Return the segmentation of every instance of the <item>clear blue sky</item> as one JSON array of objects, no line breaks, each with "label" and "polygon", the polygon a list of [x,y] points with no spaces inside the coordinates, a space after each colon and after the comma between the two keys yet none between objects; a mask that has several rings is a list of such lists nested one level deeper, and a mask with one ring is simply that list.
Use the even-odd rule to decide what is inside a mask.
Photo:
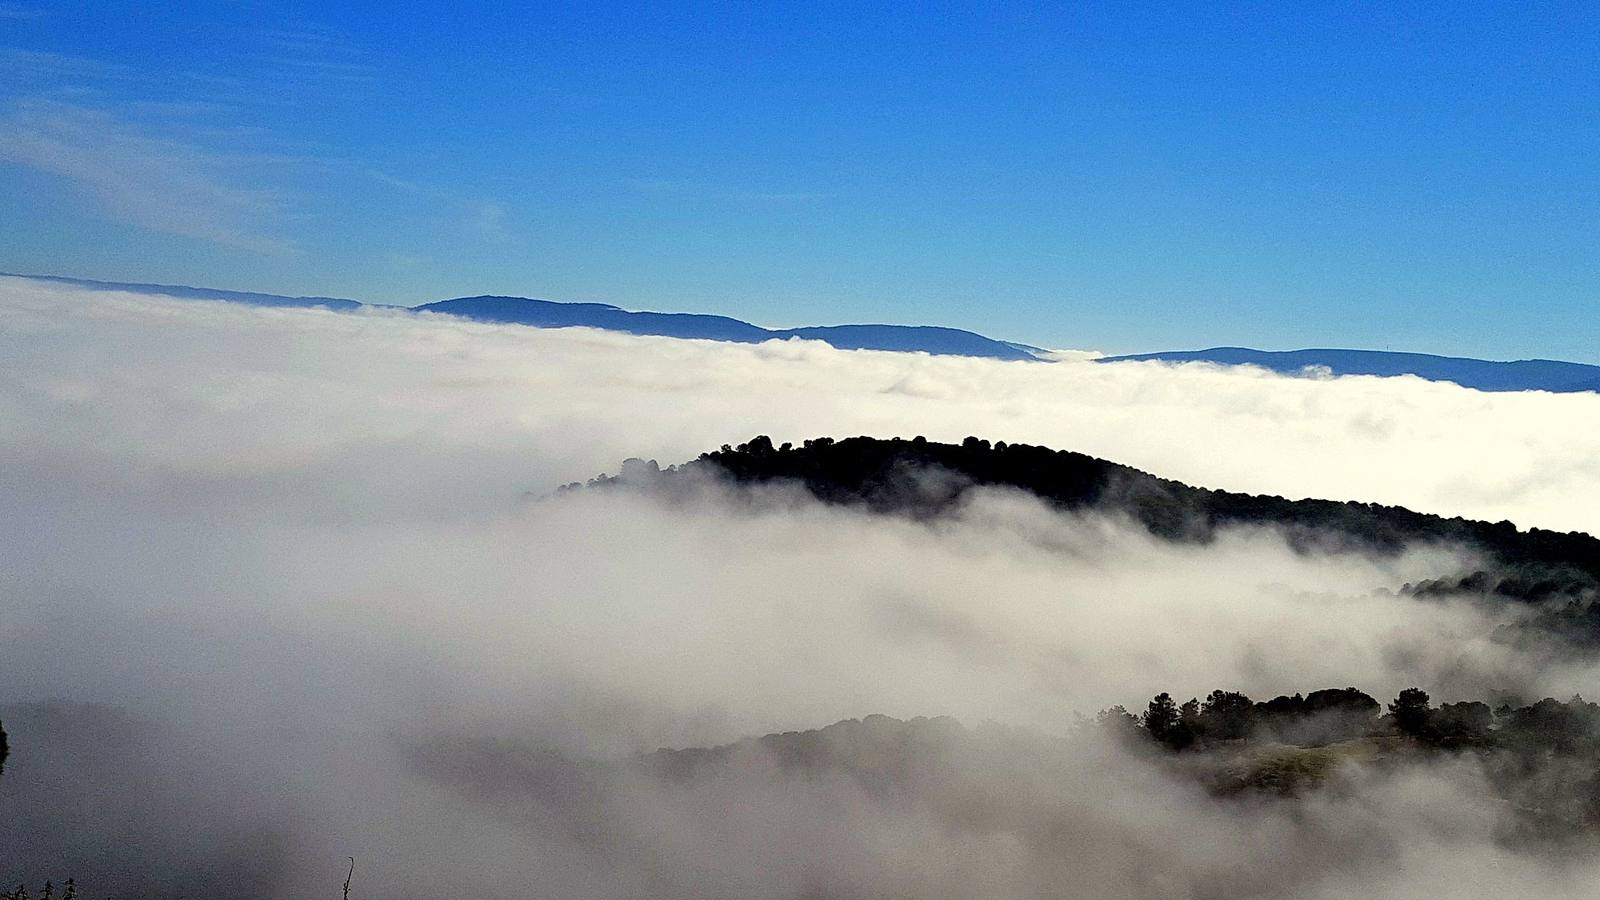
[{"label": "clear blue sky", "polygon": [[770,325],[874,321],[946,324],[1039,344],[1134,351],[1219,345],[1383,347],[1504,358],[1543,356],[1600,363],[1600,14],[1595,4],[1049,4],[1038,7],[778,4],[610,6],[577,13],[565,5],[473,13],[456,4],[76,3],[0,0],[0,270],[165,282],[405,303],[490,292],[728,314]]}]

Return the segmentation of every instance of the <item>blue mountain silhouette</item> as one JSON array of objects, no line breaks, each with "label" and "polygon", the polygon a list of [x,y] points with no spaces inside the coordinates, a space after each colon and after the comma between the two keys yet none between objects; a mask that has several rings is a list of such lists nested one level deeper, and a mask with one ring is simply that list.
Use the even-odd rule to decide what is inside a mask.
[{"label": "blue mountain silhouette", "polygon": [[963,330],[930,326],[874,325],[851,325],[769,329],[729,317],[681,313],[633,312],[603,303],[569,303],[500,296],[478,296],[441,301],[420,306],[417,310],[451,314],[479,321],[511,323],[544,327],[587,326],[635,334],[751,343],[793,337],[823,341],[836,348],[920,352],[1014,360],[1032,360],[1038,358],[1026,349]]},{"label": "blue mountain silhouette", "polygon": [[[589,327],[635,334],[749,343],[793,337],[819,340],[837,348],[913,352],[1013,360],[1036,360],[1042,351],[1022,345],[994,340],[968,331],[933,326],[851,325],[769,329],[729,317],[686,313],[634,312],[603,303],[572,303],[507,296],[480,296],[444,300],[411,308],[416,311],[450,315],[477,321],[545,327]],[[370,305],[353,300],[327,297],[298,297],[172,285],[99,281],[58,276],[0,275],[66,284],[87,289],[161,295],[189,299],[226,301],[273,307],[320,307],[337,310],[351,310]]]},{"label": "blue mountain silhouette", "polygon": [[[411,308],[416,311],[450,315],[477,321],[545,327],[589,327],[634,334],[748,343],[793,337],[818,340],[837,348],[911,352],[1011,360],[1038,360],[1047,352],[1025,344],[995,340],[972,332],[944,327],[871,324],[769,329],[726,316],[627,310],[605,303],[574,303],[506,296],[475,296],[438,301]],[[1100,362],[1136,361],[1207,362],[1225,365],[1252,365],[1287,374],[1300,374],[1309,369],[1327,371],[1335,375],[1414,376],[1485,391],[1600,392],[1600,366],[1543,359],[1500,361],[1400,352],[1340,349],[1265,351],[1239,347],[1220,347],[1203,350],[1158,352],[1100,358]],[[321,307],[341,311],[381,305],[328,297],[299,297],[173,285],[95,281],[68,277],[0,274],[4,277],[26,278],[87,288],[281,307]]]},{"label": "blue mountain silhouette", "polygon": [[1310,349],[1277,352],[1235,347],[1223,347],[1204,350],[1151,353],[1101,358],[1101,362],[1131,361],[1206,362],[1228,365],[1254,365],[1280,373],[1299,374],[1310,368],[1324,368],[1335,375],[1416,376],[1430,380],[1448,382],[1483,391],[1545,391],[1559,393],[1600,391],[1600,366],[1540,359],[1512,361],[1497,361],[1399,352],[1339,349]]},{"label": "blue mountain silhouette", "polygon": [[109,282],[50,275],[28,275],[0,272],[0,277],[12,277],[70,285],[87,289],[161,295],[185,299],[214,300],[243,303],[260,306],[283,307],[321,307],[340,310],[354,309],[365,305],[355,300],[324,297],[294,297],[260,293],[158,284]]}]

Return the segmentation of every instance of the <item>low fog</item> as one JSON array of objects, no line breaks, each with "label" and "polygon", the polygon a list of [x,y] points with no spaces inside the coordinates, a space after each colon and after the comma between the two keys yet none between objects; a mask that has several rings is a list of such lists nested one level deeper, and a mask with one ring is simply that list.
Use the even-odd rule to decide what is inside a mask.
[{"label": "low fog", "polygon": [[[96,896],[335,896],[355,856],[352,897],[497,896],[621,897],[1034,896],[1158,897],[1587,896],[1600,868],[1587,847],[1526,847],[1506,838],[1507,816],[1466,761],[1386,773],[1355,768],[1306,801],[1221,801],[1082,723],[1103,707],[1227,687],[1258,697],[1353,684],[1384,701],[1416,684],[1443,700],[1600,694],[1593,661],[1491,639],[1518,612],[1503,605],[1397,596],[1403,583],[1471,570],[1476,561],[1456,547],[1417,547],[1396,557],[1296,552],[1272,529],[1234,529],[1209,546],[1165,544],[1113,515],[1059,513],[1013,491],[977,491],[953,517],[924,523],[822,505],[781,487],[745,493],[711,481],[669,501],[644,490],[552,491],[640,456],[670,464],[762,432],[779,441],[856,434],[1005,439],[1079,450],[1207,487],[1403,504],[1424,511],[1560,529],[1600,530],[1600,395],[1484,394],[1408,378],[1293,378],[1199,365],[1020,363],[835,350],[810,341],[738,345],[483,325],[400,312],[262,309],[0,281],[0,710],[13,750],[0,779],[0,882],[75,879]],[[791,776],[748,748],[718,778],[658,779],[628,762],[659,747],[703,747],[873,715],[954,717],[919,779],[886,792],[841,775]]]}]

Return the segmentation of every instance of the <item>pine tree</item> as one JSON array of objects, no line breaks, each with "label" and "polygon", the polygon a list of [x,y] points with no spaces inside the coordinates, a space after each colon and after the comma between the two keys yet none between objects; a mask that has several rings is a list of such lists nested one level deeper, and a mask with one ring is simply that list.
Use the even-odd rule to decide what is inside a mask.
[{"label": "pine tree", "polygon": [[1179,726],[1180,716],[1178,707],[1168,692],[1161,692],[1150,701],[1142,718],[1142,723],[1153,739],[1166,744]]}]

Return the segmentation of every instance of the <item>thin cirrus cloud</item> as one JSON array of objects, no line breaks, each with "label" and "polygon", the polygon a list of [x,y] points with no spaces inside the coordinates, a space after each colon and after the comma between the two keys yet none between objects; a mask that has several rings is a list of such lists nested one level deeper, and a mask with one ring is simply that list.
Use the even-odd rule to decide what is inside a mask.
[{"label": "thin cirrus cloud", "polygon": [[0,72],[12,86],[36,92],[46,96],[58,94],[71,95],[95,90],[108,83],[125,82],[135,77],[135,70],[123,65],[67,54],[13,47],[0,47]]},{"label": "thin cirrus cloud", "polygon": [[109,219],[163,233],[260,253],[282,254],[295,252],[294,242],[268,233],[261,225],[281,218],[284,204],[280,195],[272,190],[243,186],[248,176],[243,158],[180,139],[160,136],[107,112],[67,103],[34,99],[15,102],[0,119],[0,161],[22,166],[57,177]]},{"label": "thin cirrus cloud", "polygon": [[[299,241],[283,235],[299,205],[282,167],[319,172],[351,167],[322,149],[283,141],[257,114],[261,109],[362,93],[378,80],[380,70],[357,45],[318,29],[240,29],[230,37],[238,50],[223,66],[200,57],[179,77],[159,76],[135,64],[21,47],[0,47],[0,71],[9,88],[0,94],[0,163],[25,167],[59,179],[64,195],[77,196],[102,218],[155,232],[255,253],[278,255],[298,253]],[[21,6],[0,8],[0,17],[27,18],[32,12]]]}]

